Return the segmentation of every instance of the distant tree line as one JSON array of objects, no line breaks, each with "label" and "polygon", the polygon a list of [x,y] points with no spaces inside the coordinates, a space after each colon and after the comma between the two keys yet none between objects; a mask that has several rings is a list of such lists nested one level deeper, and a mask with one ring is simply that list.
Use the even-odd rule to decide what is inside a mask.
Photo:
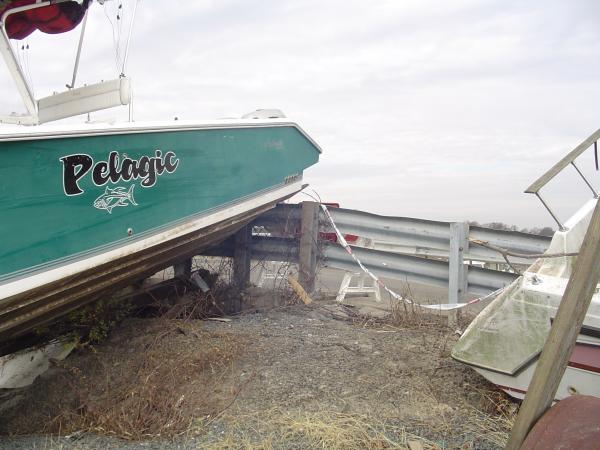
[{"label": "distant tree line", "polygon": [[510,225],[500,222],[492,222],[480,224],[479,222],[475,221],[469,221],[469,224],[473,226],[478,226],[490,228],[498,230],[511,231],[518,231],[533,234],[547,236],[553,236],[555,230],[551,227],[545,227],[521,228],[521,229],[514,225]]}]

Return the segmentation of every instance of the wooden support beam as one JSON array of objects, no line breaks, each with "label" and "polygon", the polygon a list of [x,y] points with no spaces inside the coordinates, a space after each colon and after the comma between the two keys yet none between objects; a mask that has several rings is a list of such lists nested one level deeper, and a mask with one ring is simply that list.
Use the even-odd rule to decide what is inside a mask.
[{"label": "wooden support beam", "polygon": [[319,216],[319,204],[316,202],[303,202],[301,213],[301,232],[299,246],[299,272],[298,276],[300,284],[308,294],[314,292],[315,286],[318,246]]},{"label": "wooden support beam", "polygon": [[252,227],[248,225],[246,225],[237,232],[234,237],[235,243],[234,251],[233,272],[234,279],[233,283],[236,290],[241,291],[247,287],[250,279],[251,253]]},{"label": "wooden support beam", "polygon": [[232,282],[235,292],[226,299],[223,305],[224,312],[227,314],[235,314],[240,312],[242,308],[242,292],[247,288],[250,279],[251,257],[252,225],[245,225],[243,228],[239,229],[233,237],[234,244],[233,257],[233,277]]},{"label": "wooden support beam", "polygon": [[551,405],[575,344],[594,292],[600,279],[600,201],[596,206],[578,256],[548,337],[543,349],[523,403],[521,407],[506,448],[510,450],[518,450],[529,432],[535,423]]},{"label": "wooden support beam", "polygon": [[189,279],[191,275],[192,262],[192,258],[188,258],[173,265],[174,271],[174,276],[178,278]]}]

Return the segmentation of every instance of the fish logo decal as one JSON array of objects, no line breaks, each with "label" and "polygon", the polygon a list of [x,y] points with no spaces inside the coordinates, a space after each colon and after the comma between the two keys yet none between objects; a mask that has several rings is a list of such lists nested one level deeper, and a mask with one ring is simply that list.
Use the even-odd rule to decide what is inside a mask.
[{"label": "fish logo decal", "polygon": [[135,185],[131,185],[128,191],[125,187],[117,187],[112,189],[108,187],[105,188],[105,192],[94,201],[93,206],[98,209],[105,210],[110,214],[115,207],[125,207],[131,204],[137,206],[137,204],[133,196],[133,192]]}]

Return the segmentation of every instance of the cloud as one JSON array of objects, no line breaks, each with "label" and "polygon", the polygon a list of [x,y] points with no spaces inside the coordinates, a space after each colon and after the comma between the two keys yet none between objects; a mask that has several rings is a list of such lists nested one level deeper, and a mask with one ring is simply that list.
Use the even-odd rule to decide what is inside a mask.
[{"label": "cloud", "polygon": [[[596,25],[600,4],[594,1],[416,1],[320,1],[312,0],[247,2],[242,0],[178,1],[168,2],[140,1],[127,71],[134,78],[136,120],[234,117],[260,107],[280,107],[319,141],[324,150],[320,164],[306,172],[306,180],[328,200],[341,202],[344,206],[387,214],[451,220],[501,221],[522,226],[553,225],[550,216],[531,197],[521,193],[526,186],[598,127],[596,107],[600,94],[596,80],[600,65],[600,30]],[[120,69],[115,62],[115,39],[124,42],[130,10],[126,5],[120,27],[115,20],[116,2],[107,2],[90,17],[79,79],[91,82],[118,76]],[[38,93],[47,94],[69,82],[78,32],[63,36],[31,36],[30,49],[24,52]],[[551,204],[567,215],[580,191],[577,179],[567,178],[561,188],[547,188]],[[8,111],[18,108],[18,97],[11,98],[12,85],[5,72],[0,72],[0,85],[5,86],[2,104]],[[101,113],[96,117],[126,116],[126,110]],[[588,157],[583,163],[589,176],[597,179]]]}]

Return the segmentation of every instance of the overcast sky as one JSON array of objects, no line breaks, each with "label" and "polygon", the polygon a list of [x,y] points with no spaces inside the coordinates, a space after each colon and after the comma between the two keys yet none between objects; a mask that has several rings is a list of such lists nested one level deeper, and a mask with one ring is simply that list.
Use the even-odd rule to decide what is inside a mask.
[{"label": "overcast sky", "polygon": [[[535,197],[523,193],[524,188],[599,127],[600,71],[600,1],[449,1],[261,0],[140,1],[139,5],[126,72],[135,82],[135,120],[204,119],[240,116],[257,108],[279,108],[311,134],[324,150],[319,164],[305,172],[305,179],[324,201],[338,202],[343,206],[382,214],[446,220],[500,221],[524,227],[554,225]],[[118,76],[114,41],[124,44],[131,5],[124,0],[120,21],[115,21],[118,2],[92,6],[78,80],[93,82]],[[61,89],[70,79],[78,32],[51,37],[37,32],[25,41],[29,49],[20,52],[39,96]],[[590,195],[569,171],[543,192],[564,220]],[[0,71],[2,113],[22,109],[4,66]],[[594,181],[598,181],[591,150],[581,160],[581,165]],[[125,109],[97,114],[93,117],[127,118]]]}]

